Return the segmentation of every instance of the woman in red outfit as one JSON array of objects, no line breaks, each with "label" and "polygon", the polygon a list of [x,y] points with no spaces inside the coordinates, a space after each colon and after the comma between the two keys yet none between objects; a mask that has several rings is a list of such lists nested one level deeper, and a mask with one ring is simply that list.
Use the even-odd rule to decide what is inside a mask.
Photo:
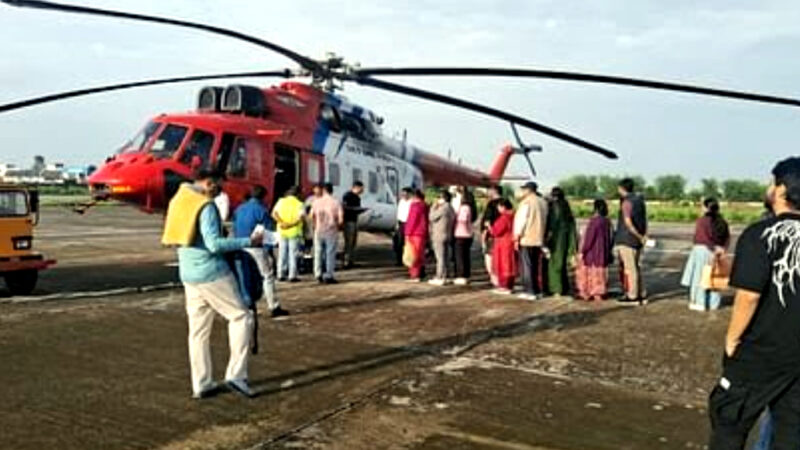
[{"label": "woman in red outfit", "polygon": [[513,290],[517,273],[517,258],[513,233],[514,213],[512,204],[509,200],[503,199],[498,204],[498,208],[499,216],[494,223],[489,229],[489,231],[494,240],[492,250],[492,259],[493,271],[497,277],[498,283],[498,288],[493,291],[500,294],[511,294]]},{"label": "woman in red outfit", "polygon": [[[408,267],[409,271],[410,281],[418,282],[422,280],[425,261],[425,253],[429,230],[427,206],[424,200],[424,194],[421,190],[417,190],[411,200],[410,204],[408,217],[404,227],[405,237],[404,261]],[[409,256],[408,261],[405,255],[409,251]]]}]

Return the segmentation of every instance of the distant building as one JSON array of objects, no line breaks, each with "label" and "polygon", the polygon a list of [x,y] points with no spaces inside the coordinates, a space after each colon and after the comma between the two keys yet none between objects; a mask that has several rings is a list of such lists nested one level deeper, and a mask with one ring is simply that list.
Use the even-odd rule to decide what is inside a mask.
[{"label": "distant building", "polygon": [[9,170],[13,171],[13,170],[17,169],[17,166],[13,164],[6,164],[0,163],[0,182],[6,182],[5,179],[7,175],[6,175]]},{"label": "distant building", "polygon": [[49,185],[78,184],[86,184],[88,177],[96,170],[96,166],[92,165],[82,165],[66,167],[63,163],[53,163],[42,165],[33,165],[39,169],[38,173],[34,168],[24,169],[14,164],[8,163],[0,163],[0,182],[12,184]]},{"label": "distant building", "polygon": [[56,163],[54,164],[48,164],[39,172],[36,180],[37,184],[54,185],[65,184],[64,171],[64,165],[61,163]]},{"label": "distant building", "polygon": [[15,166],[16,167],[6,167],[3,173],[2,178],[4,183],[17,184],[35,184],[37,177],[35,177],[32,170],[19,168]]}]

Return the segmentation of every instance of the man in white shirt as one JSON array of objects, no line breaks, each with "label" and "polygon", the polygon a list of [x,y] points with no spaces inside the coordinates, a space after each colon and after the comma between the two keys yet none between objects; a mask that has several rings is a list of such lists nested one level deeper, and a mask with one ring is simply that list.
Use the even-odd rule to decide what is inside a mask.
[{"label": "man in white shirt", "polygon": [[410,187],[406,187],[401,190],[397,208],[397,227],[393,239],[393,249],[395,253],[397,267],[403,265],[402,258],[405,242],[404,229],[409,213],[411,199],[413,192]]}]

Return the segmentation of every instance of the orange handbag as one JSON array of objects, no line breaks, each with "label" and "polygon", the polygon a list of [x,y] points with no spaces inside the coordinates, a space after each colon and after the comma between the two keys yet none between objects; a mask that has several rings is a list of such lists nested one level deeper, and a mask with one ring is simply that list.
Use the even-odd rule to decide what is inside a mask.
[{"label": "orange handbag", "polygon": [[727,289],[729,286],[729,282],[732,264],[730,258],[726,256],[715,256],[712,262],[704,267],[701,278],[701,285],[705,290],[719,291]]}]

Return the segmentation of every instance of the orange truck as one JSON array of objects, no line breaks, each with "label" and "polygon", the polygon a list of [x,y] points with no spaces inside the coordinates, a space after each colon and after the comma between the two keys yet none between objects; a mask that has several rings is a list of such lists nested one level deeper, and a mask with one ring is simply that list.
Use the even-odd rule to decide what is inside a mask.
[{"label": "orange truck", "polygon": [[33,291],[38,280],[38,272],[49,267],[56,261],[47,259],[41,254],[34,251],[33,229],[38,224],[39,214],[39,197],[37,191],[21,186],[0,184],[0,274],[3,278],[8,289],[12,295],[28,295]]}]

